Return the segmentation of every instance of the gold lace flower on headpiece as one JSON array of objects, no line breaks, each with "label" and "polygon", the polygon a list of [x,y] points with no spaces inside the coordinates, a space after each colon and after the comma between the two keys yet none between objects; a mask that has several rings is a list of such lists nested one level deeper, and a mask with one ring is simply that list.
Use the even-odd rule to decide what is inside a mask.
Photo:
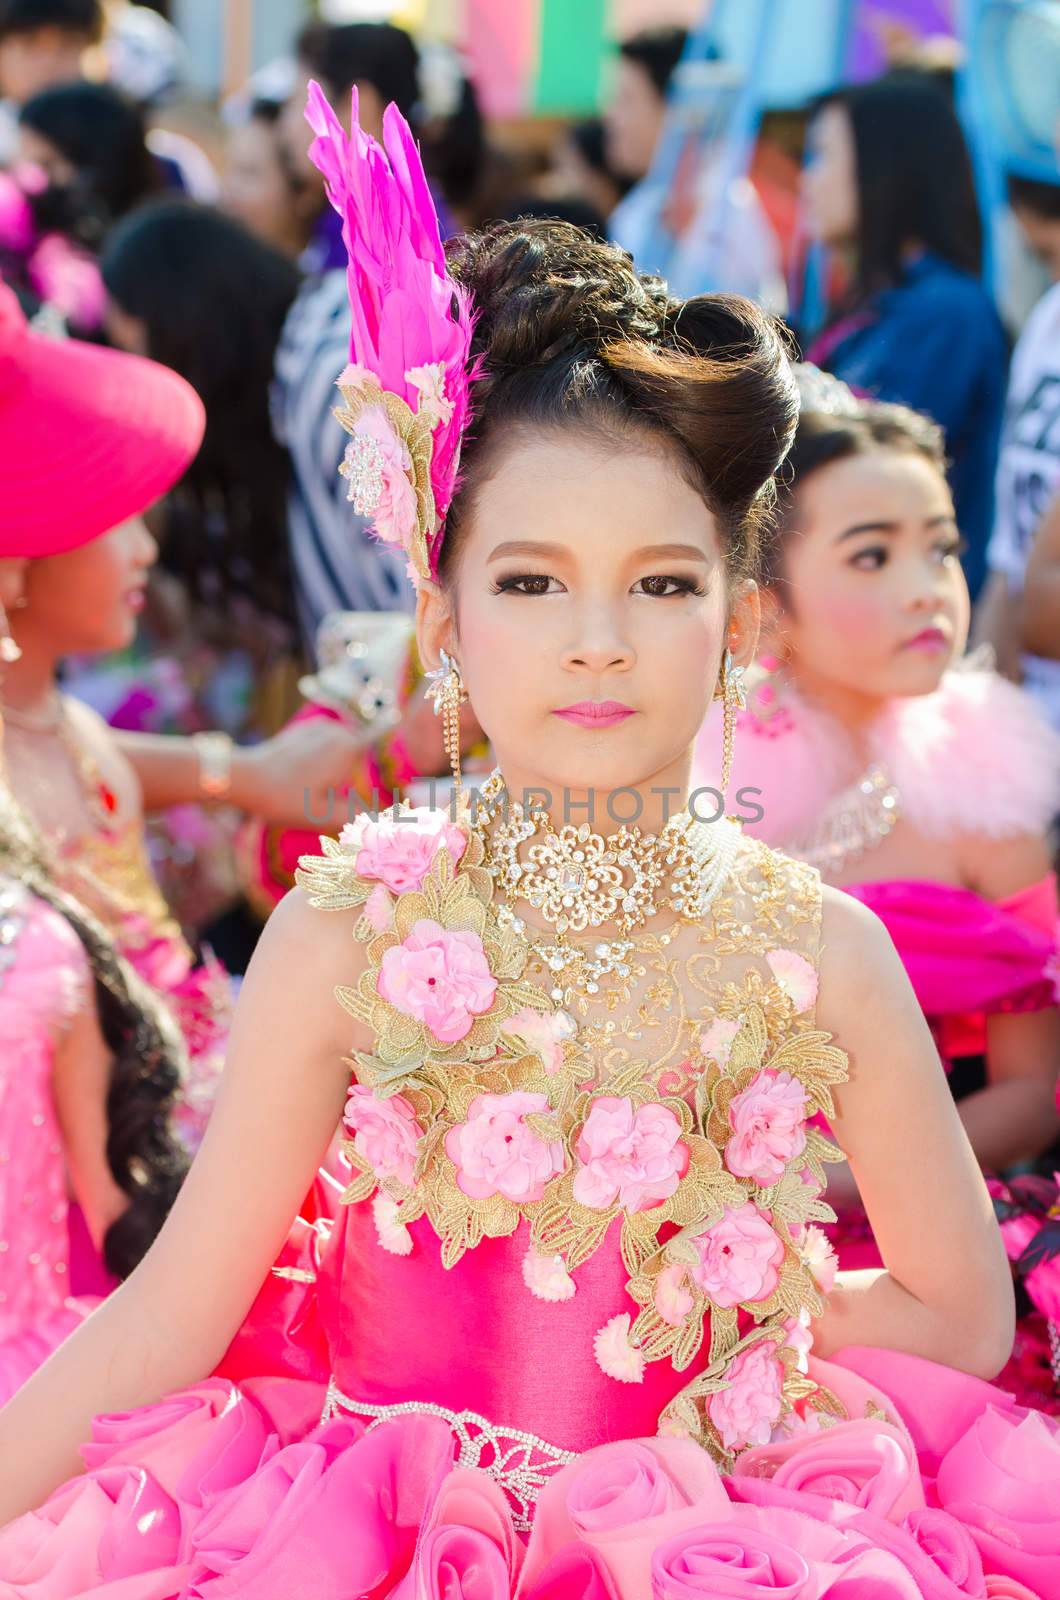
[{"label": "gold lace flower on headpiece", "polygon": [[430,577],[429,542],[436,530],[435,499],[431,481],[432,433],[445,416],[444,369],[439,365],[406,374],[407,381],[419,388],[419,405],[415,413],[401,397],[383,390],[375,376],[359,366],[349,365],[336,382],[345,403],[333,413],[351,437],[339,470],[348,482],[347,497],[357,514],[370,520],[379,539],[405,548],[417,578]]}]

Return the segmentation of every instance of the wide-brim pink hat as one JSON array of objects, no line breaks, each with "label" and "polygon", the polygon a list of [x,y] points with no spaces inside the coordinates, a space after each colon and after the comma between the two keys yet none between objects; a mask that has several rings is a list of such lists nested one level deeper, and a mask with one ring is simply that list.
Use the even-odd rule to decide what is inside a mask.
[{"label": "wide-brim pink hat", "polygon": [[84,545],[152,505],[176,482],[197,455],[206,421],[197,393],[180,376],[153,361],[71,339],[56,339],[29,327],[13,290],[0,283],[0,556],[34,558],[61,554]]}]

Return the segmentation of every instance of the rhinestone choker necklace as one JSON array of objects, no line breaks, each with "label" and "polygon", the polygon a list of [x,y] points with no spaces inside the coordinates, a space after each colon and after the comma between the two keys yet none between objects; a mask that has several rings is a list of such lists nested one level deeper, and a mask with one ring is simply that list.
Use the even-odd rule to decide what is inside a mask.
[{"label": "rhinestone choker necklace", "polygon": [[669,907],[688,919],[702,916],[731,868],[740,830],[731,822],[703,823],[684,810],[668,822],[657,836],[625,823],[608,838],[592,831],[589,823],[566,824],[557,831],[545,809],[526,808],[509,798],[501,774],[494,772],[480,791],[478,818],[486,848],[486,863],[501,894],[510,900],[520,899],[536,909],[560,936],[612,924],[624,935],[644,926],[661,908]]}]

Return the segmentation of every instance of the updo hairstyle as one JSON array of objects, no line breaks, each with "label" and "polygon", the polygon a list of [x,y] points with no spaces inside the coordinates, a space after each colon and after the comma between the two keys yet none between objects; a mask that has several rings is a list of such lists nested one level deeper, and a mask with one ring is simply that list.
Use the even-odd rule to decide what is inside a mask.
[{"label": "updo hairstyle", "polygon": [[733,295],[703,295],[684,301],[670,297],[662,280],[636,274],[627,253],[557,220],[521,219],[455,240],[448,247],[450,272],[471,293],[476,319],[471,353],[478,366],[472,386],[473,416],[464,441],[460,481],[449,511],[440,565],[442,581],[452,581],[464,526],[501,450],[519,429],[570,431],[574,425],[618,449],[660,442],[714,515],[733,577],[754,576],[760,532],[774,504],[774,476],[793,438],[800,403],[782,327],[752,302]]}]

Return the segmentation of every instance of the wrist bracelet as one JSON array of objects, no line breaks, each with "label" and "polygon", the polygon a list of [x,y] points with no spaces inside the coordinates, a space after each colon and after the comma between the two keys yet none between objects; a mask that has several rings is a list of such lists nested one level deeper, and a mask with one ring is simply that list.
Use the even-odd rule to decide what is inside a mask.
[{"label": "wrist bracelet", "polygon": [[201,794],[210,799],[223,799],[230,791],[233,742],[228,734],[213,731],[194,734],[193,740],[199,763],[199,786]]}]

